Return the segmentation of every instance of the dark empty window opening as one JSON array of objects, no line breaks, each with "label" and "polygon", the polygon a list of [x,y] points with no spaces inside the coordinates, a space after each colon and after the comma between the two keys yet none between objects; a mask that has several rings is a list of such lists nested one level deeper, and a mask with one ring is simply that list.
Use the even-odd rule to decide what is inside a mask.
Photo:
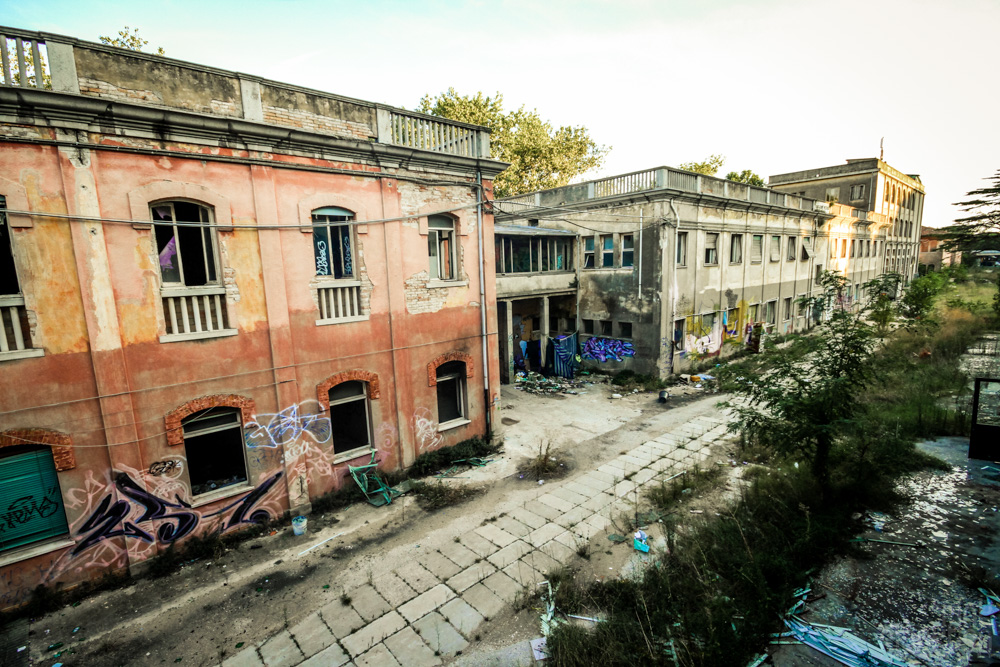
[{"label": "dark empty window opening", "polygon": [[328,395],[330,403],[331,433],[335,455],[361,448],[370,448],[371,443],[370,414],[366,383],[359,381],[348,381],[336,385],[329,390]]},{"label": "dark empty window opening", "polygon": [[159,264],[163,283],[188,286],[200,286],[218,282],[214,238],[211,211],[207,208],[190,202],[174,201],[153,204],[152,213]]},{"label": "dark empty window opening", "polygon": [[582,319],[583,333],[587,335],[593,335],[595,330],[594,323],[594,319]]},{"label": "dark empty window opening", "polygon": [[241,414],[236,408],[214,407],[196,413],[183,420],[184,445],[193,496],[212,492],[223,488],[248,482]]},{"label": "dark empty window opening", "polygon": [[465,418],[466,410],[466,388],[465,384],[466,374],[466,367],[464,362],[458,361],[451,361],[438,367],[436,375],[436,382],[438,409],[438,421],[442,424]]},{"label": "dark empty window opening", "polygon": [[[7,221],[6,212],[0,212],[0,295],[14,295],[20,293],[20,289],[13,257],[11,231]],[[6,199],[0,196],[0,207],[6,208]]]},{"label": "dark empty window opening", "polygon": [[621,338],[628,339],[632,339],[632,323],[628,322],[618,322],[619,330],[619,334]]},{"label": "dark empty window opening", "polygon": [[610,337],[612,336],[612,321],[608,320],[600,320],[600,332],[601,336]]}]

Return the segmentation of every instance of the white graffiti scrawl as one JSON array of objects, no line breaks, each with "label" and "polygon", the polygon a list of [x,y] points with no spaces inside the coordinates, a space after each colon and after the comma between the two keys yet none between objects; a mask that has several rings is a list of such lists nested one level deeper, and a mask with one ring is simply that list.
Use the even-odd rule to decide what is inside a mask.
[{"label": "white graffiti scrawl", "polygon": [[426,408],[418,408],[414,414],[414,431],[418,454],[435,449],[442,444],[444,440],[442,435],[438,431],[438,423],[434,418],[430,410]]},{"label": "white graffiti scrawl", "polygon": [[[277,448],[286,443],[297,441],[303,435],[320,445],[331,440],[332,426],[329,418],[320,407],[318,401],[313,400],[290,406],[275,414],[262,414],[245,425],[246,443],[248,448]],[[309,441],[303,441],[307,449]]]}]

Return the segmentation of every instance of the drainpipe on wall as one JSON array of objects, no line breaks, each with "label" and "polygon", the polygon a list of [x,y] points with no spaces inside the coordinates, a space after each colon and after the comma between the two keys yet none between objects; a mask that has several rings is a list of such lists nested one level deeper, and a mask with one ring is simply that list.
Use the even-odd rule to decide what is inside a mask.
[{"label": "drainpipe on wall", "polygon": [[481,171],[477,170],[478,199],[477,212],[478,244],[478,261],[482,342],[484,389],[484,401],[486,426],[487,432],[492,434],[492,421],[491,416],[492,404],[490,396],[490,383],[488,353],[488,338],[486,304],[484,254],[483,211],[483,204],[485,197],[485,192],[482,182]]}]

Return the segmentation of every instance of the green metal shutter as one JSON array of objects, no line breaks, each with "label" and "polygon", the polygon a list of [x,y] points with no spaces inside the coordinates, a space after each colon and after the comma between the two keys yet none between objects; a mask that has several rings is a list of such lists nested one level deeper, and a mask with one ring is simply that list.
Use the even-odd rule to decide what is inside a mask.
[{"label": "green metal shutter", "polygon": [[60,489],[51,451],[46,448],[37,450],[0,457],[0,551],[67,534],[68,528]]}]

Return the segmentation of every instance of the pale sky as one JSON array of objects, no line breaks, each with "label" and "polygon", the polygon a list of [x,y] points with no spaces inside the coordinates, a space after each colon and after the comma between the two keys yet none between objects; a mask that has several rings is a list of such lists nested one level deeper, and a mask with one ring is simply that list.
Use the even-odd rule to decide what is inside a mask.
[{"label": "pale sky", "polygon": [[878,157],[880,137],[885,139],[885,161],[903,172],[920,175],[927,193],[923,223],[936,227],[950,223],[958,214],[953,204],[1000,169],[1000,139],[995,68],[1000,59],[1000,0],[699,1],[523,0],[376,0],[190,1],[141,2],[44,0],[2,0],[1,24],[95,40],[126,25],[139,28],[150,50],[163,45],[168,56],[372,101],[414,109],[422,95],[440,93],[452,85],[462,94],[502,92],[508,108],[527,105],[555,125],[584,125],[597,142],[613,147],[604,168],[589,178],[702,159],[716,152],[728,157],[721,173],[749,168],[763,176],[842,163],[847,158]]}]

